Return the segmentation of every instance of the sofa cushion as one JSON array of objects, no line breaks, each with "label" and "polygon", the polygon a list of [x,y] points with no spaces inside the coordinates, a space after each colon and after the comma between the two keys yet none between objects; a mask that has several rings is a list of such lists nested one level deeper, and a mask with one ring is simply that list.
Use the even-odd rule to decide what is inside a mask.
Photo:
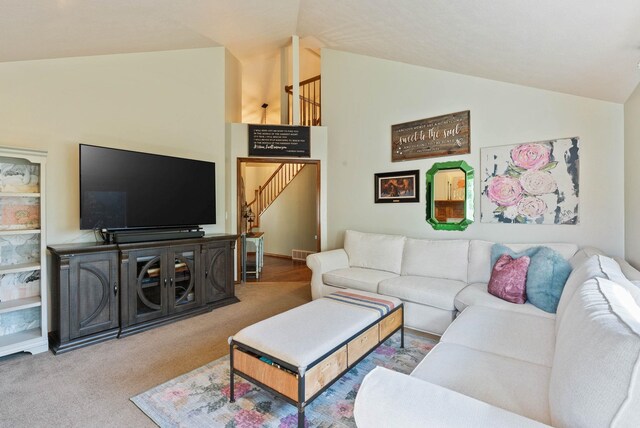
[{"label": "sofa cushion", "polygon": [[424,277],[422,276],[400,276],[393,278],[387,279],[379,283],[378,292],[381,294],[396,297],[404,301],[422,304],[442,309],[451,311],[455,310],[454,301],[456,294],[466,286],[465,282],[448,279]]},{"label": "sofa cushion", "polygon": [[437,278],[451,279],[466,282],[467,280],[468,254],[469,240],[431,240],[413,239],[407,238],[404,249],[401,275],[423,276]]},{"label": "sofa cushion", "polygon": [[[490,276],[492,267],[491,260],[491,249],[494,244],[493,242],[478,240],[471,240],[469,244],[469,262],[468,283],[488,283]],[[544,246],[552,249],[558,252],[568,261],[578,250],[578,246],[574,244],[564,243],[540,243],[538,244],[503,244],[514,251],[520,252],[529,248],[537,246]]]},{"label": "sofa cushion", "polygon": [[557,312],[557,323],[556,330],[558,330],[566,307],[576,291],[589,279],[600,277],[608,279],[619,284],[630,284],[622,272],[617,262],[609,257],[601,255],[593,255],[573,270],[566,282],[564,290],[559,302]]},{"label": "sofa cushion", "polygon": [[454,320],[456,312],[451,310],[446,310],[423,304],[404,301],[404,318],[405,326],[424,332],[436,335],[441,336]]},{"label": "sofa cushion", "polygon": [[556,348],[550,383],[550,409],[553,426],[589,426],[593,427],[618,426],[640,426],[640,307],[625,288],[604,278],[594,278],[586,282],[574,293],[566,307],[556,339]]},{"label": "sofa cushion", "polygon": [[378,290],[378,285],[381,281],[392,278],[397,277],[397,275],[389,272],[371,269],[357,268],[347,268],[343,269],[339,269],[327,272],[323,274],[323,281],[325,284],[337,287],[349,288],[376,293]]},{"label": "sofa cushion", "polygon": [[526,280],[526,292],[527,300],[535,306],[547,312],[552,313],[556,312],[559,300],[566,281],[572,269],[570,264],[561,254],[550,248],[542,246],[532,247],[520,252],[516,252],[505,246],[500,244],[495,244],[492,248],[492,263],[495,263],[501,255],[507,254],[515,258],[520,257],[527,256],[531,259]]},{"label": "sofa cushion", "polygon": [[404,236],[387,235],[368,233],[364,233],[351,230],[347,230],[345,234],[344,249],[348,256],[350,267],[355,267],[381,270],[391,272],[396,274],[400,274],[405,240]]},{"label": "sofa cushion", "polygon": [[480,306],[473,306],[466,309],[447,329],[441,339],[441,343],[450,343],[462,345],[471,348],[521,360],[549,367],[552,365],[555,345],[555,323],[553,319],[527,314]]},{"label": "sofa cushion", "polygon": [[509,254],[503,254],[496,262],[493,268],[490,280],[488,284],[488,292],[493,295],[511,303],[524,304],[526,300],[526,286],[527,273],[530,262],[530,258],[525,256],[514,259]]},{"label": "sofa cushion", "polygon": [[466,308],[473,305],[478,305],[529,314],[555,319],[556,315],[544,311],[527,302],[523,305],[510,303],[494,296],[488,293],[487,283],[475,283],[468,286],[458,293],[455,299],[455,305],[457,310],[462,312]]},{"label": "sofa cushion", "polygon": [[414,370],[411,375],[510,411],[544,423],[550,424],[548,395],[550,368],[511,358],[450,343],[439,343]]},{"label": "sofa cushion", "polygon": [[548,428],[548,426],[465,395],[420,379],[378,366],[368,373],[363,380],[356,397],[353,414],[358,428],[402,427],[402,428],[451,427],[465,428],[470,427],[487,427]]}]

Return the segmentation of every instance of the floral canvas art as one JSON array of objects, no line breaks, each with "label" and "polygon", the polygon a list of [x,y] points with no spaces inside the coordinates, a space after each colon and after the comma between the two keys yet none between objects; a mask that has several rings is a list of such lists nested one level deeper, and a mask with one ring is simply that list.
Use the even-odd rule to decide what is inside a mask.
[{"label": "floral canvas art", "polygon": [[491,223],[550,224],[578,224],[579,188],[579,138],[562,139],[481,149],[482,186],[481,191],[481,221]]}]

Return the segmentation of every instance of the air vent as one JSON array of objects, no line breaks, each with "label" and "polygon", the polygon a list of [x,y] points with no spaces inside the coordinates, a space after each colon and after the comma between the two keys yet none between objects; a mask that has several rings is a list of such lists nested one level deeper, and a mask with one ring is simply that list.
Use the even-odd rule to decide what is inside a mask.
[{"label": "air vent", "polygon": [[292,252],[292,260],[305,261],[307,256],[316,252],[312,251],[302,250],[297,249],[293,249]]}]

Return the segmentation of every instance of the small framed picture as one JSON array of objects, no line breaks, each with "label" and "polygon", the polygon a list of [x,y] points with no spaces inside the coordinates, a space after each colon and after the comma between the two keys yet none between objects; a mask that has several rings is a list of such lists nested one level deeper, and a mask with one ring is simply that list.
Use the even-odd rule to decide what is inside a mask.
[{"label": "small framed picture", "polygon": [[419,202],[419,170],[404,171],[383,173],[378,173],[374,175],[375,179],[375,203],[390,203],[413,202]]}]

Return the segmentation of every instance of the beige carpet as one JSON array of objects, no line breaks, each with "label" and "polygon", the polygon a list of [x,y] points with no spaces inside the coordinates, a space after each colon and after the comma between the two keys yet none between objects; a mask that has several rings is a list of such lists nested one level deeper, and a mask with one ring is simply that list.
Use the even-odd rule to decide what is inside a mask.
[{"label": "beige carpet", "polygon": [[116,339],[56,356],[49,352],[37,355],[21,354],[0,359],[0,427],[49,427],[53,426],[76,427],[152,427],[156,426],[128,399],[133,396],[166,381],[203,365],[228,353],[227,337],[246,326],[311,300],[309,282],[290,283],[253,283],[236,286],[236,294],[242,301],[207,313],[122,339]]}]

